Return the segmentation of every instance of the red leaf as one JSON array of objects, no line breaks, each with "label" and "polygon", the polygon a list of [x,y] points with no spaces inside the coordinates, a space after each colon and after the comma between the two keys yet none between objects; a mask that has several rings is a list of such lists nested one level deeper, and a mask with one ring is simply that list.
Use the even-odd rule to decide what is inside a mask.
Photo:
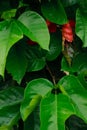
[{"label": "red leaf", "polygon": [[75,21],[73,20],[69,20],[69,23],[72,28],[75,28]]},{"label": "red leaf", "polygon": [[37,43],[29,39],[27,42],[29,45],[36,45]]},{"label": "red leaf", "polygon": [[68,42],[72,42],[73,40],[73,36],[74,36],[73,32],[72,27],[75,27],[75,23],[73,21],[69,21],[69,22],[63,25],[62,28],[62,37],[65,38]]},{"label": "red leaf", "polygon": [[51,22],[48,20],[46,20],[46,23],[48,27],[50,33],[52,33],[56,32],[57,28],[57,25],[56,24]]}]

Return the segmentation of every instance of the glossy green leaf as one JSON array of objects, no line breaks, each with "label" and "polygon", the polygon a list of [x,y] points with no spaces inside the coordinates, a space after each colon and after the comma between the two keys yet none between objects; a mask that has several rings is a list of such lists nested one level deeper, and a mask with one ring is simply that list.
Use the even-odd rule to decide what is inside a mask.
[{"label": "glossy green leaf", "polygon": [[79,69],[77,74],[78,76],[78,78],[84,87],[87,89],[87,65],[86,64],[82,64],[84,65],[81,65]]},{"label": "glossy green leaf", "polygon": [[66,60],[65,57],[62,57],[61,66],[61,71],[74,72],[75,71],[71,65],[70,67]]},{"label": "glossy green leaf", "polygon": [[39,108],[40,110],[39,105],[38,108],[37,106],[33,112],[32,112],[24,123],[24,130],[30,130],[28,129],[33,130],[39,130],[40,128],[40,112]]},{"label": "glossy green leaf", "polygon": [[81,118],[75,115],[71,115],[66,121],[65,123],[66,125],[66,130],[86,130],[87,128],[87,123],[85,123],[85,121]]},{"label": "glossy green leaf", "polygon": [[28,46],[27,45],[26,54],[28,60],[28,64],[27,71],[29,72],[36,71],[40,70],[44,68],[46,64],[45,53],[46,52],[42,52],[44,51],[39,47],[37,45],[31,46],[32,45]]},{"label": "glossy green leaf", "polygon": [[61,64],[61,70],[64,71],[73,72],[71,73],[77,72],[78,73],[82,65],[83,66],[87,66],[87,57],[86,59],[87,55],[87,50],[82,50],[84,51],[77,52],[77,54],[75,54],[72,61],[72,65],[70,67],[68,64],[65,58],[63,56]]},{"label": "glossy green leaf", "polygon": [[62,25],[60,24],[63,24],[67,22],[67,17],[65,11],[61,2],[59,1],[61,0],[55,0],[57,1],[51,0],[41,0],[41,3],[42,7],[41,5],[42,12],[46,19],[47,19],[54,23]]},{"label": "glossy green leaf", "polygon": [[8,107],[7,105],[7,107],[0,110],[0,127],[1,125],[0,130],[1,128],[5,129],[2,127],[6,127],[7,130],[11,130],[10,129],[14,124],[15,126],[17,122],[20,118],[20,113],[19,109],[20,111],[20,106],[18,105],[13,105],[15,106],[10,106]]},{"label": "glossy green leaf", "polygon": [[52,60],[56,59],[59,54],[60,54],[62,50],[62,46],[61,42],[62,44],[62,39],[61,32],[59,31],[56,33],[52,33],[50,37],[50,43],[49,50],[46,55],[47,60],[51,61]]},{"label": "glossy green leaf", "polygon": [[46,63],[45,62],[45,58],[41,58],[41,59],[37,57],[34,55],[36,57],[35,60],[33,56],[33,59],[30,60],[29,63],[27,71],[29,72],[34,71],[38,71],[44,68]]},{"label": "glossy green leaf", "polygon": [[15,43],[23,37],[23,34],[21,30],[17,24],[16,21],[12,20],[13,21],[6,21],[0,22],[0,75],[4,76],[4,72],[6,61],[7,56],[10,49]]},{"label": "glossy green leaf", "polygon": [[33,111],[29,116],[24,123],[24,130],[30,130],[28,129],[33,130],[34,130],[35,124]]},{"label": "glossy green leaf", "polygon": [[87,47],[87,36],[86,38],[87,32],[87,14],[85,15],[78,9],[76,13],[76,33],[79,38],[80,36],[80,38],[83,42],[83,47]]},{"label": "glossy green leaf", "polygon": [[5,11],[2,13],[1,18],[6,20],[7,19],[11,19],[13,16],[14,18],[17,10],[15,9],[10,9],[12,10]]},{"label": "glossy green leaf", "polygon": [[20,21],[20,25],[19,25],[26,36],[30,38],[32,40],[36,42],[44,49],[49,50],[49,45],[50,37],[49,33],[45,20],[44,21],[43,17],[41,17],[38,13],[31,11],[27,11],[23,13],[23,15],[22,13],[18,19]]},{"label": "glossy green leaf", "polygon": [[86,113],[87,109],[87,91],[82,85],[78,79],[79,78],[74,77],[76,76],[68,75],[70,76],[65,76],[59,81],[60,89],[61,89],[63,93],[67,94],[72,100],[72,104],[73,102],[75,109],[76,107],[77,115],[82,118],[87,122],[87,117]]},{"label": "glossy green leaf", "polygon": [[41,104],[41,109],[40,107],[41,111],[40,113],[41,121],[41,126],[40,130],[53,130],[55,127],[55,130],[65,130],[65,122],[68,117],[73,114],[75,114],[75,110],[70,99],[66,96],[62,94],[57,94],[59,95],[49,93],[42,99]]},{"label": "glossy green leaf", "polygon": [[26,57],[25,48],[22,43],[23,41],[20,42],[20,43],[11,48],[11,49],[8,55],[6,64],[6,68],[9,73],[11,73],[12,76],[14,80],[15,80],[20,84],[23,77],[24,76],[27,69],[28,62]]},{"label": "glossy green leaf", "polygon": [[19,104],[22,100],[23,98],[23,88],[17,87],[10,87],[10,88],[0,91],[0,109],[2,109],[4,107],[15,105]]},{"label": "glossy green leaf", "polygon": [[37,105],[40,101],[42,97],[52,89],[53,85],[51,82],[46,79],[41,78],[33,80],[28,83],[26,88],[25,89],[24,95],[24,99],[21,106],[20,110],[23,121],[24,120],[28,119],[27,118]]},{"label": "glossy green leaf", "polygon": [[10,87],[10,88],[0,91],[0,130],[3,128],[3,130],[9,130],[12,126],[16,124],[20,117],[20,103],[22,102],[23,98],[23,88],[17,87]]},{"label": "glossy green leaf", "polygon": [[86,15],[87,15],[87,1],[85,0],[78,0],[78,3],[80,11]]},{"label": "glossy green leaf", "polygon": [[77,3],[79,1],[77,0],[61,0],[62,4],[66,7],[71,6]]},{"label": "glossy green leaf", "polygon": [[80,67],[84,65],[87,65],[87,58],[86,60],[87,55],[87,51],[86,50],[84,51],[79,53],[75,56],[73,60],[72,67],[75,72],[78,72]]},{"label": "glossy green leaf", "polygon": [[0,126],[0,130],[9,130],[11,129],[7,126],[2,126],[1,128]]}]

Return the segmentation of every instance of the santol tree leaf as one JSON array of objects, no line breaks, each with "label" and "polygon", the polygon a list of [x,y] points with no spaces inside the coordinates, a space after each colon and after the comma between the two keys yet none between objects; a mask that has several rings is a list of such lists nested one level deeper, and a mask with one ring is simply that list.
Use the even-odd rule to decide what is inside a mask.
[{"label": "santol tree leaf", "polygon": [[54,94],[50,92],[41,100],[40,108],[41,106],[40,111],[41,109],[40,114],[41,122],[41,126],[40,130],[54,130],[52,129],[59,130],[65,130],[65,122],[68,117],[73,114],[75,114],[75,110],[71,101],[68,97],[68,96],[61,94]]},{"label": "santol tree leaf", "polygon": [[45,21],[42,16],[41,16],[37,13],[33,11],[27,11],[25,12],[19,16],[18,21],[20,21],[19,27],[20,26],[24,34],[28,37],[33,41],[37,42],[43,49],[49,50],[49,46],[50,38],[49,32]]},{"label": "santol tree leaf", "polygon": [[77,115],[78,116],[84,120],[86,123],[87,121],[87,113],[86,115],[87,111],[87,91],[80,82],[77,77],[73,76],[74,75],[70,75],[68,76],[64,76],[59,82],[60,87],[61,91],[70,97],[75,108],[77,112],[76,111]]},{"label": "santol tree leaf", "polygon": [[27,69],[28,61],[26,55],[26,49],[23,43],[23,40],[21,41],[10,49],[9,53],[7,57],[6,68],[9,73],[11,73],[12,76],[14,80],[18,81],[16,82],[20,84],[22,79],[23,79],[23,78],[25,74]]},{"label": "santol tree leaf", "polygon": [[82,13],[80,9],[78,9],[76,13],[76,33],[79,38],[80,36],[80,38],[83,42],[83,47],[87,47],[87,13],[85,14]]},{"label": "santol tree leaf", "polygon": [[6,21],[0,22],[0,76],[1,74],[4,78],[4,72],[6,63],[6,59],[9,51],[12,46],[18,41],[23,38],[23,34],[21,30],[17,24],[15,20],[10,20],[12,21]]},{"label": "santol tree leaf", "polygon": [[41,0],[41,9],[44,16],[44,17],[54,23],[62,25],[63,24],[67,23],[67,17],[63,6],[61,2],[59,1],[61,0],[55,0],[57,1],[51,0]]},{"label": "santol tree leaf", "polygon": [[78,0],[80,1],[76,0],[78,1],[79,8],[82,13],[86,15],[87,15],[87,1],[85,0]]},{"label": "santol tree leaf", "polygon": [[16,125],[17,122],[20,118],[20,103],[21,103],[23,99],[24,89],[20,87],[10,87],[4,90],[1,90],[0,93],[0,130],[10,130],[13,125]]},{"label": "santol tree leaf", "polygon": [[87,65],[85,64],[83,64],[83,66],[82,64],[78,70],[78,73],[77,74],[78,78],[83,86],[87,89]]},{"label": "santol tree leaf", "polygon": [[49,50],[46,55],[46,59],[49,61],[55,60],[59,55],[61,53],[62,49],[62,44],[61,46],[62,40],[61,32],[59,31],[55,32],[57,33],[51,33],[50,36],[50,43]]},{"label": "santol tree leaf", "polygon": [[25,87],[24,95],[24,99],[21,105],[20,109],[21,115],[23,120],[25,121],[27,118],[35,108],[38,104],[43,96],[46,94],[52,89],[53,85],[51,82],[46,79],[40,78],[39,79],[35,79],[31,81],[28,83],[26,89]]},{"label": "santol tree leaf", "polygon": [[33,45],[28,45],[26,51],[26,56],[28,60],[28,64],[27,71],[29,72],[36,71],[40,70],[44,68],[46,64],[46,60],[45,56],[46,54],[44,53],[48,52],[42,49],[37,45],[31,46]]},{"label": "santol tree leaf", "polygon": [[64,7],[74,6],[72,5],[77,4],[78,0],[68,0],[64,1],[66,0],[61,0],[62,3]]}]

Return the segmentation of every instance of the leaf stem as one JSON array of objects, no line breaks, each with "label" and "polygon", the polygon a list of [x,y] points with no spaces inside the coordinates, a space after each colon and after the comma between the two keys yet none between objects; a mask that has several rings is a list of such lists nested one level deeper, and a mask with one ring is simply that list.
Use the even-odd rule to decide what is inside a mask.
[{"label": "leaf stem", "polygon": [[47,64],[46,63],[46,68],[50,75],[52,79],[54,85],[56,86],[56,81],[55,77]]},{"label": "leaf stem", "polygon": [[65,95],[69,95],[67,93],[61,85],[59,85],[59,88],[61,92]]}]

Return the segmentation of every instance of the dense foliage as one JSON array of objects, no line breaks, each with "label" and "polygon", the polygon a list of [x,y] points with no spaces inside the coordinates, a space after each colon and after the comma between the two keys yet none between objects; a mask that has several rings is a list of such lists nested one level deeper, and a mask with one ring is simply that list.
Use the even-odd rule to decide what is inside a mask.
[{"label": "dense foliage", "polygon": [[0,3],[0,130],[64,130],[87,130],[87,73],[87,23],[87,0],[1,0]]}]

